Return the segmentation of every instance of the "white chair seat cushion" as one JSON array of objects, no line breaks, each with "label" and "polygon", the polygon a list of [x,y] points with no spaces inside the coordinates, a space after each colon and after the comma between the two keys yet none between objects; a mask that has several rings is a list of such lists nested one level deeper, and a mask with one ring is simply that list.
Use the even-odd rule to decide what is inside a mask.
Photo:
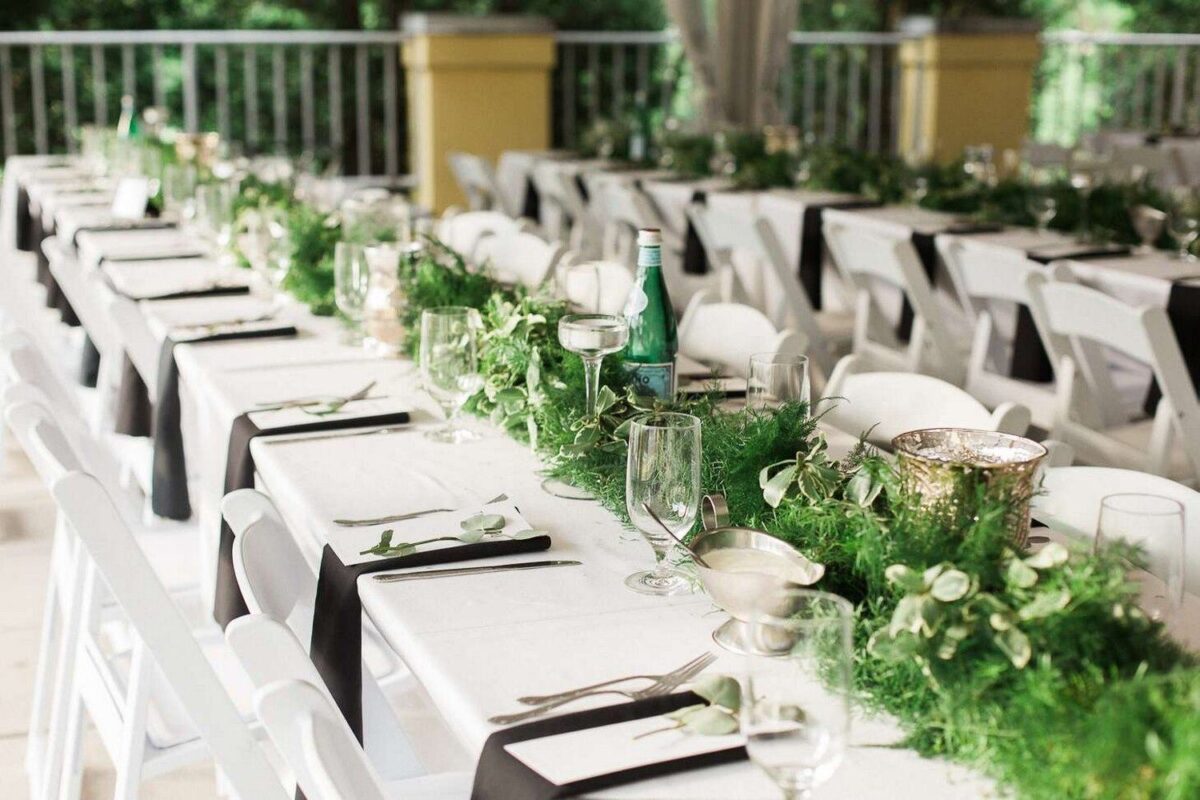
[{"label": "white chair seat cushion", "polygon": [[853,339],[855,320],[853,312],[825,311],[816,312],[816,320],[822,334],[826,339],[832,342],[847,341]]},{"label": "white chair seat cushion", "polygon": [[170,593],[196,587],[199,579],[199,569],[197,563],[197,543],[199,535],[198,525],[186,523],[164,523],[162,528],[150,529],[136,532],[136,539],[158,577]]},{"label": "white chair seat cushion", "polygon": [[466,800],[470,797],[474,775],[467,772],[454,772],[424,776],[386,783],[386,787],[389,797],[399,800]]}]

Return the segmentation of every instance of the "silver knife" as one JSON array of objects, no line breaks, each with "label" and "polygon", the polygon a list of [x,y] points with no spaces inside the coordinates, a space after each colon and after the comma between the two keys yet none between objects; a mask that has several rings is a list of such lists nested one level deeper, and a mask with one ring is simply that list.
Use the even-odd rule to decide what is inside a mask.
[{"label": "silver knife", "polygon": [[401,423],[395,425],[380,427],[371,427],[366,429],[352,428],[342,428],[328,434],[316,436],[299,434],[293,436],[271,437],[269,429],[262,434],[264,442],[270,445],[292,443],[313,442],[390,433],[411,430],[411,423]]},{"label": "silver knife", "polygon": [[374,580],[385,583],[433,578],[449,577],[496,572],[581,565],[582,562],[574,560],[544,560],[509,564],[465,567],[393,574],[375,575]]}]

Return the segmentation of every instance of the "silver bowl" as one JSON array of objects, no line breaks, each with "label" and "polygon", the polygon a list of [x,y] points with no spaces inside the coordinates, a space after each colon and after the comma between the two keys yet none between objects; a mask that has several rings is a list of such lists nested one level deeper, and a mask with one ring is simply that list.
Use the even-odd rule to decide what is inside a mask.
[{"label": "silver bowl", "polygon": [[778,556],[792,565],[796,581],[765,573],[725,571],[706,567],[697,560],[695,564],[702,584],[714,603],[730,614],[731,618],[714,632],[713,639],[728,651],[745,654],[772,655],[779,651],[769,642],[765,641],[753,621],[765,617],[786,617],[794,610],[788,607],[789,601],[781,590],[814,584],[824,575],[824,567],[809,560],[785,542],[761,531],[747,528],[721,527],[703,533],[693,541],[691,550],[702,558],[721,550],[754,550]]}]

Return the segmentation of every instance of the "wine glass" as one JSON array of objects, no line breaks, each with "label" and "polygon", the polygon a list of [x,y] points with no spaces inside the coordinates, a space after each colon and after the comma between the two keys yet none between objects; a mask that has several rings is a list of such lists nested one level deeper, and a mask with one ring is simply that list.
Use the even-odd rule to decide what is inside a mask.
[{"label": "wine glass", "polygon": [[630,424],[626,479],[626,505],[631,521],[652,547],[656,561],[655,569],[631,574],[624,583],[638,593],[665,596],[691,591],[691,584],[682,574],[666,565],[664,559],[673,541],[660,522],[677,537],[682,537],[692,529],[698,514],[700,501],[701,421],[692,415],[677,413],[652,413],[633,419]]},{"label": "wine glass", "polygon": [[1170,498],[1151,494],[1120,493],[1106,496],[1102,500],[1096,539],[1096,548],[1118,541],[1139,547],[1143,553],[1146,576],[1134,576],[1141,588],[1141,605],[1149,617],[1166,623],[1181,610],[1185,586],[1184,563],[1184,512],[1180,503]]},{"label": "wine glass", "polygon": [[749,758],[781,788],[785,800],[809,800],[814,787],[826,781],[840,764],[848,744],[851,723],[850,696],[852,665],[852,605],[842,597],[818,591],[789,588],[763,602],[775,612],[755,616],[751,629],[759,652],[778,654],[747,657],[743,679],[741,726]]},{"label": "wine glass", "polygon": [[334,257],[335,301],[338,308],[348,322],[348,343],[359,344],[362,340],[361,326],[364,318],[366,297],[369,285],[369,273],[362,244],[357,243],[341,241],[336,244]]},{"label": "wine glass", "polygon": [[197,213],[201,220],[208,238],[210,238],[217,248],[223,251],[229,248],[233,235],[235,188],[231,182],[216,182],[202,185],[197,189]]},{"label": "wine glass", "polygon": [[1140,249],[1144,252],[1153,252],[1154,244],[1162,235],[1167,219],[1167,214],[1160,210],[1144,204],[1141,204],[1133,207],[1130,211],[1132,225],[1140,240],[1141,244]]},{"label": "wine glass", "polygon": [[784,353],[759,353],[750,356],[746,396],[746,407],[753,409],[765,410],[778,407],[791,402],[811,403],[811,394],[808,370],[808,357]]},{"label": "wine glass", "polygon": [[1057,214],[1057,200],[1045,190],[1035,190],[1027,197],[1027,210],[1036,222],[1036,228],[1039,233],[1046,233],[1049,228],[1049,224]]},{"label": "wine glass", "polygon": [[163,198],[165,210],[176,217],[185,226],[189,225],[195,218],[196,209],[195,198],[196,172],[191,165],[174,163],[165,165],[163,173]]},{"label": "wine glass", "polygon": [[559,342],[564,348],[581,356],[585,369],[586,413],[589,420],[595,418],[601,364],[605,356],[623,349],[628,339],[628,324],[622,316],[602,314],[574,314],[561,317],[558,327]]},{"label": "wine glass", "polygon": [[419,353],[420,369],[426,391],[442,407],[447,423],[441,428],[428,431],[426,436],[437,441],[452,443],[459,443],[479,438],[478,434],[457,425],[457,417],[466,401],[482,387],[482,379],[477,366],[475,332],[477,325],[474,310],[466,307],[449,306],[427,309],[422,312],[420,349]]},{"label": "wine glass", "polygon": [[1184,261],[1191,261],[1195,259],[1189,250],[1200,234],[1200,220],[1197,220],[1196,216],[1183,209],[1179,209],[1168,216],[1168,231],[1178,248],[1177,259]]},{"label": "wine glass", "polygon": [[1072,157],[1069,175],[1069,182],[1079,195],[1080,201],[1080,218],[1077,239],[1081,242],[1087,242],[1091,239],[1089,219],[1090,211],[1090,196],[1104,167],[1104,161],[1099,155],[1085,151],[1076,151]]}]

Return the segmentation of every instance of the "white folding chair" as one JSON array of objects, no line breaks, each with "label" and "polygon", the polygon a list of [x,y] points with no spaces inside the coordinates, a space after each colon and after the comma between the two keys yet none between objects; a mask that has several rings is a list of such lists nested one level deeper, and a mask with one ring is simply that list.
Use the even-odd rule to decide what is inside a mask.
[{"label": "white folding chair", "polygon": [[[829,210],[823,213],[823,231],[835,263],[857,296],[853,353],[870,360],[872,368],[926,373],[959,385],[965,372],[966,352],[959,345],[936,301],[930,279],[926,274],[911,239],[912,230],[890,223],[883,223],[852,212]],[[898,291],[911,305],[914,316],[909,343],[899,341],[890,323],[884,317],[874,292],[886,288]]]},{"label": "white folding chair", "polygon": [[296,775],[299,786],[310,800],[465,800],[471,793],[471,775],[467,773],[446,773],[385,784],[358,746],[351,731],[328,697],[313,684],[300,680],[284,680],[265,686],[256,696],[256,708],[270,736]]},{"label": "white folding chair", "polygon": [[[1094,289],[1075,284],[1030,283],[1030,297],[1040,304],[1048,334],[1063,336],[1070,344],[1069,355],[1063,357],[1058,369],[1058,408],[1051,436],[1072,446],[1085,464],[1136,469],[1189,482],[1200,480],[1200,403],[1166,310],[1158,307],[1135,308]],[[1112,351],[1149,367],[1163,393],[1153,418],[1140,420],[1104,418],[1099,426],[1081,413],[1081,387],[1089,398],[1112,398],[1117,396],[1107,352]]]},{"label": "white folding chair", "polygon": [[1047,468],[1042,475],[1042,492],[1033,497],[1031,516],[1050,528],[1085,541],[1094,540],[1097,531],[1102,501],[1108,495],[1129,493],[1158,495],[1177,501],[1184,508],[1184,551],[1186,584],[1193,593],[1200,585],[1200,492],[1167,478],[1139,471],[1105,467],[1068,466]]},{"label": "white folding chair", "polygon": [[1028,409],[1014,403],[1005,403],[990,411],[964,390],[932,376],[913,373],[881,372],[869,371],[863,359],[850,355],[840,361],[827,383],[823,400],[821,423],[853,436],[867,434],[867,442],[890,452],[892,439],[901,433],[926,428],[957,427],[1024,435],[1030,420]]},{"label": "white folding chair", "polygon": [[1140,144],[1116,146],[1109,152],[1108,159],[1103,168],[1103,177],[1107,180],[1121,183],[1136,182],[1147,178],[1153,185],[1163,188],[1170,188],[1185,183],[1185,168],[1179,153],[1175,148],[1154,145]]},{"label": "white folding chair", "polygon": [[493,167],[484,157],[473,154],[460,152],[452,152],[447,155],[449,165],[457,183],[467,199],[469,208],[474,211],[489,210],[499,211],[511,216],[516,216],[506,205],[504,194],[500,190]]},{"label": "white folding chair", "polygon": [[1069,164],[1072,151],[1071,148],[1053,143],[1041,142],[1026,140],[1023,144],[1021,150],[1022,161],[1029,166],[1035,168],[1066,168]]},{"label": "white folding chair", "polygon": [[634,274],[622,263],[611,261],[589,261],[574,263],[568,252],[556,268],[556,282],[560,296],[579,308],[591,313],[621,314],[634,282]]},{"label": "white folding chair", "polygon": [[544,160],[533,166],[532,179],[542,206],[542,219],[547,237],[589,258],[600,255],[600,227],[591,209],[591,203],[585,198],[576,181],[577,174],[571,165],[552,160]]},{"label": "white folding chair", "polygon": [[527,223],[510,217],[497,211],[488,211],[484,210],[456,213],[442,218],[437,227],[437,238],[468,261],[472,258],[480,241],[486,237],[502,233],[513,233],[525,229]]},{"label": "white folding chair", "polygon": [[778,330],[759,310],[743,304],[723,302],[713,302],[707,293],[701,292],[694,296],[679,324],[678,335],[680,353],[704,364],[718,368],[721,372],[740,377],[748,377],[750,356],[759,353],[788,354],[803,354],[806,342],[803,335],[791,330]]},{"label": "white folding chair", "polygon": [[535,234],[527,232],[505,232],[483,238],[475,249],[474,262],[500,282],[521,285],[531,289],[541,286],[546,280],[565,251],[561,244],[548,243]]},{"label": "white folding chair", "polygon": [[1057,405],[1054,382],[1041,383],[1009,377],[1007,373],[1012,357],[1015,313],[1019,306],[1027,307],[1052,366],[1070,350],[1064,337],[1048,335],[1041,317],[1041,306],[1030,298],[1028,282],[1044,283],[1047,279],[1073,283],[1071,271],[1063,264],[1041,265],[1010,248],[986,243],[974,238],[944,234],[935,238],[937,249],[947,267],[962,305],[975,328],[963,387],[986,406],[993,408],[1006,401],[1018,401],[1030,410],[1033,423],[1046,431],[1052,427]]},{"label": "white folding chair", "polygon": [[[71,590],[63,620],[62,658],[56,672],[57,689],[37,776],[32,780],[35,798],[78,797],[82,766],[80,746],[86,712],[115,764],[117,798],[137,798],[142,782],[214,756],[225,781],[239,797],[284,798],[281,782],[257,744],[249,724],[250,686],[216,630],[197,639],[152,568],[100,482],[82,470],[64,435],[40,406],[28,402],[8,409],[7,419],[54,498],[71,540]],[[100,615],[109,600],[127,622],[130,640],[126,648],[106,641]]]}]

